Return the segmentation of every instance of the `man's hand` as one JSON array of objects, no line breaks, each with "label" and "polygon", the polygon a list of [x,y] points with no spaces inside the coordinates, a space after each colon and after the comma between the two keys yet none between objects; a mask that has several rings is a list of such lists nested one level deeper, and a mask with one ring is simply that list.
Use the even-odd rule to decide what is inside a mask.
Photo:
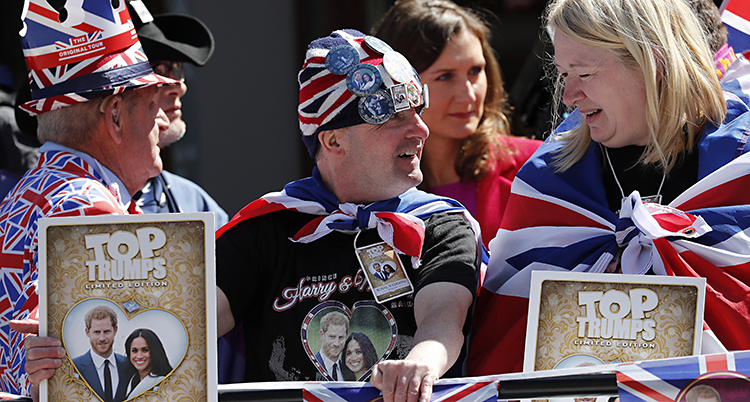
[{"label": "man's hand", "polygon": [[[57,368],[61,366],[63,356],[65,356],[65,351],[60,341],[56,338],[48,337],[29,336],[24,341],[24,347],[26,350],[26,362],[25,367],[26,371],[29,376],[29,380],[33,385],[31,389],[31,396],[34,401],[38,401],[39,397],[38,385],[44,380],[51,378]],[[14,320],[9,322],[11,329],[18,332],[32,334],[38,334],[39,323],[35,320],[28,319],[22,321]]]},{"label": "man's hand", "polygon": [[[65,351],[61,343],[58,339],[50,337],[28,336],[23,343],[26,350],[26,361],[25,368],[31,383],[37,385],[42,381],[51,378],[57,368],[61,367],[62,359],[65,355]],[[11,329],[21,333],[38,334],[38,321],[29,319],[28,320],[18,321],[17,320],[9,322]]]},{"label": "man's hand", "polygon": [[373,370],[371,384],[382,391],[384,402],[430,402],[433,383],[449,369],[457,359],[464,340],[462,330],[467,313],[473,299],[472,293],[466,288],[459,284],[444,282],[438,282],[426,286],[417,293],[414,300],[414,310],[417,326],[412,349],[404,360],[389,360],[378,363]]},{"label": "man's hand", "polygon": [[441,375],[425,363],[407,360],[387,360],[377,364],[373,370],[371,381],[372,385],[379,389],[383,392],[383,398],[384,402],[402,401],[413,402],[429,402],[432,391],[433,384]]}]

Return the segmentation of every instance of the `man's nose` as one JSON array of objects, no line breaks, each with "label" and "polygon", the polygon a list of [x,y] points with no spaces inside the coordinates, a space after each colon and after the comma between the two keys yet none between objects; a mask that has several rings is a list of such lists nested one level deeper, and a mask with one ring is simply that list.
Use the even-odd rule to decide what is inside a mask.
[{"label": "man's nose", "polygon": [[429,130],[428,128],[420,116],[416,113],[415,109],[412,108],[408,110],[401,113],[409,113],[409,117],[411,125],[410,126],[406,133],[407,137],[416,137],[425,140],[429,135]]}]

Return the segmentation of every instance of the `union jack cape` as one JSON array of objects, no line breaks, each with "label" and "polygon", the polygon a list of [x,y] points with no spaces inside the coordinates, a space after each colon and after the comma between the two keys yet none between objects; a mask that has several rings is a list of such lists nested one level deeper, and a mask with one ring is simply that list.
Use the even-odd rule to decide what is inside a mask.
[{"label": "union jack cape", "polygon": [[478,223],[462,205],[453,199],[441,197],[412,188],[399,196],[388,200],[376,202],[365,206],[348,203],[340,204],[333,193],[324,184],[316,166],[311,177],[287,184],[282,191],[267,194],[243,208],[225,225],[216,232],[217,239],[227,230],[242,221],[280,210],[290,210],[320,216],[303,227],[290,240],[296,242],[309,243],[335,230],[348,231],[376,228],[381,238],[399,253],[411,256],[415,268],[419,266],[419,259],[424,237],[424,224],[423,220],[435,213],[448,212],[462,213],[472,227],[478,243],[478,255],[483,263],[487,262],[487,254],[481,242],[481,231]]},{"label": "union jack cape", "polygon": [[129,212],[112,190],[104,185],[106,173],[73,154],[60,150],[44,152],[40,156],[38,167],[27,172],[13,190],[0,205],[0,328],[0,391],[16,394],[26,394],[30,385],[24,367],[25,362],[24,335],[11,330],[8,324],[9,320],[22,320],[34,315],[37,307],[38,219],[46,217],[96,215],[111,214],[125,214]]},{"label": "union jack cape", "polygon": [[750,349],[750,250],[750,186],[750,147],[747,142],[750,131],[750,110],[735,95],[726,93],[728,112],[724,123],[717,127],[706,124],[698,145],[699,165],[698,182],[666,206],[642,205],[637,193],[630,196],[629,211],[624,210],[619,217],[609,210],[600,172],[602,163],[597,145],[593,143],[581,161],[564,173],[554,173],[551,165],[553,153],[563,145],[552,136],[520,170],[512,186],[511,194],[500,230],[490,244],[491,259],[473,320],[474,336],[468,363],[469,375],[480,375],[522,371],[529,294],[530,272],[534,270],[563,270],[585,272],[602,272],[620,248],[624,248],[622,270],[628,273],[642,273],[652,266],[655,272],[668,275],[702,277],[707,279],[705,318],[707,324],[725,346],[731,350]]}]

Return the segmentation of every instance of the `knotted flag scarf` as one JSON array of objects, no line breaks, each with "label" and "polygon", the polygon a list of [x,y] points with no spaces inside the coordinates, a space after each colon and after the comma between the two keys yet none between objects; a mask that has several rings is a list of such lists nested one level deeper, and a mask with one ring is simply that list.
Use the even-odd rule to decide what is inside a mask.
[{"label": "knotted flag scarf", "polygon": [[349,203],[339,203],[335,196],[324,184],[316,166],[311,177],[287,184],[281,192],[269,193],[249,204],[241,210],[225,225],[217,231],[217,238],[230,228],[242,221],[280,210],[290,210],[317,216],[290,238],[292,242],[310,243],[334,231],[353,232],[366,229],[376,229],[381,238],[397,252],[411,257],[413,266],[418,268],[424,237],[424,220],[435,213],[450,212],[462,213],[472,227],[478,243],[478,254],[483,262],[487,262],[487,253],[482,245],[479,224],[463,206],[453,199],[441,197],[412,188],[397,197],[365,205]]}]

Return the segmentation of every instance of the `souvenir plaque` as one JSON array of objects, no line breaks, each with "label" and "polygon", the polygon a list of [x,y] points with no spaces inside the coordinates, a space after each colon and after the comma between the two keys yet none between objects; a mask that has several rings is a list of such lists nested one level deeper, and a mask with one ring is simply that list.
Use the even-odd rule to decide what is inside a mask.
[{"label": "souvenir plaque", "polygon": [[[604,274],[550,271],[532,271],[524,361],[524,371],[533,371],[581,367],[646,360],[662,359],[700,354],[705,294],[705,278],[646,275]],[[572,398],[550,400],[573,402]]]},{"label": "souvenir plaque", "polygon": [[[67,352],[54,376],[40,385],[41,400],[86,402],[104,400],[105,389],[92,365],[94,355],[115,355],[120,384],[112,390],[115,401],[217,400],[215,275],[214,266],[214,215],[209,212],[197,213],[118,215],[46,218],[39,220],[39,301],[40,335],[59,338]],[[133,379],[140,374],[146,375],[137,385]],[[94,339],[97,334],[110,334]]]}]

